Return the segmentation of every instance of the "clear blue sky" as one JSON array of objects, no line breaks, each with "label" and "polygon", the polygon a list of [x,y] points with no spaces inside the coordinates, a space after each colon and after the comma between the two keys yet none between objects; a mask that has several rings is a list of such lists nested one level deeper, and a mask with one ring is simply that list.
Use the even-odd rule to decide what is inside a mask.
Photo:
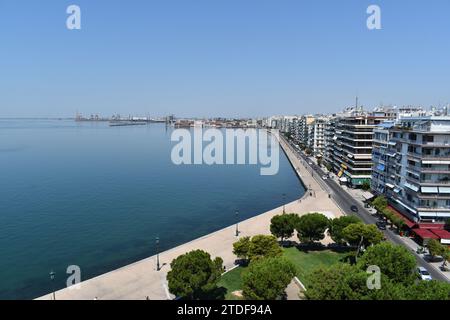
[{"label": "clear blue sky", "polygon": [[[0,0],[0,117],[29,116],[73,116],[77,110],[83,113],[165,115],[171,113],[180,116],[262,116],[276,114],[294,114],[314,112],[335,112],[352,103],[358,94],[362,104],[372,107],[381,103],[401,105],[410,104],[427,106],[450,103],[450,0],[417,1],[413,0],[380,1],[350,0],[141,0],[120,1],[108,0],[52,0],[40,1]],[[66,30],[66,7],[71,4],[80,5],[82,12],[82,31]],[[369,4],[378,4],[382,11],[382,30],[369,31],[366,27],[366,10]]]}]

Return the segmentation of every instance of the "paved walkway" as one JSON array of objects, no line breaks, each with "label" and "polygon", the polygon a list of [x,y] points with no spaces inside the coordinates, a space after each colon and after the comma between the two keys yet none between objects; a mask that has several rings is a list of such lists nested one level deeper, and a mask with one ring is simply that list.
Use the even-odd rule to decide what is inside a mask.
[{"label": "paved walkway", "polygon": [[[232,244],[238,239],[235,235],[235,226],[233,225],[203,237],[161,253],[160,260],[164,265],[160,271],[156,271],[156,255],[80,283],[79,289],[66,288],[56,292],[56,300],[70,299],[75,300],[91,300],[95,299],[102,300],[117,300],[140,299],[161,300],[174,298],[169,293],[167,289],[166,275],[170,268],[170,262],[180,255],[195,249],[201,249],[207,251],[213,257],[219,256],[223,259],[225,267],[228,269],[234,266],[236,258],[232,252]],[[332,200],[328,198],[328,193],[322,190],[316,181],[289,149],[285,148],[288,157],[306,186],[310,189],[303,197],[285,205],[286,212],[290,213],[305,214],[311,212],[322,212],[331,217],[343,215]],[[240,237],[262,234],[270,234],[269,226],[272,217],[283,212],[283,207],[279,207],[265,213],[239,223]],[[50,293],[38,299],[51,299]],[[330,239],[326,238],[323,243],[328,243]],[[281,146],[285,147],[284,142],[280,141]]]}]

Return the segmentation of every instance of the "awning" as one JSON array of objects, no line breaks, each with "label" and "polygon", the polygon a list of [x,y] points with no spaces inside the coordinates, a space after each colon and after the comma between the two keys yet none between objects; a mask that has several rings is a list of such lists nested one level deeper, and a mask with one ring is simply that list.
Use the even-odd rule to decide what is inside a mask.
[{"label": "awning", "polygon": [[373,198],[374,197],[375,197],[372,193],[368,192],[364,192],[362,195],[365,200],[369,200]]},{"label": "awning", "polygon": [[413,229],[413,232],[418,236],[423,239],[434,239],[438,240],[439,238],[439,237],[428,229]]},{"label": "awning", "polygon": [[385,186],[389,188],[392,189],[395,187],[393,184],[388,183],[384,184],[387,185]]},{"label": "awning", "polygon": [[418,192],[419,191],[419,187],[418,187],[407,182],[406,181],[404,185],[410,189],[416,192]]},{"label": "awning", "polygon": [[438,188],[436,187],[421,187],[421,192],[424,193],[438,193]]},{"label": "awning", "polygon": [[419,212],[419,215],[424,217],[433,218],[450,218],[450,213],[448,212],[425,212],[421,211],[423,212]]},{"label": "awning", "polygon": [[396,153],[388,153],[387,156],[391,157],[395,157],[396,155]]},{"label": "awning", "polygon": [[424,160],[423,159],[422,164],[450,164],[450,161],[436,160]]},{"label": "awning", "polygon": [[420,222],[422,223],[418,223],[418,228],[423,229],[439,229],[443,230],[445,226],[445,224],[443,223],[432,223]]},{"label": "awning", "polygon": [[385,170],[385,165],[383,164],[378,164],[377,167],[378,170],[383,171]]},{"label": "awning", "polygon": [[445,230],[439,229],[432,229],[434,230],[429,230],[433,233],[438,236],[441,241],[441,243],[445,244],[449,244],[450,242],[450,232],[449,232]]},{"label": "awning", "polygon": [[393,191],[396,193],[400,193],[401,189],[397,187],[395,187]]},{"label": "awning", "polygon": [[410,228],[414,227],[416,224],[416,223],[410,220],[406,217],[404,216],[396,210],[393,207],[389,206],[390,211],[400,218],[401,220],[405,222],[406,225]]},{"label": "awning", "polygon": [[401,201],[397,199],[395,199],[397,203],[398,203],[407,209],[414,213],[418,213],[416,212],[418,211],[408,206]]},{"label": "awning", "polygon": [[439,187],[439,193],[441,193],[450,194],[450,187]]}]

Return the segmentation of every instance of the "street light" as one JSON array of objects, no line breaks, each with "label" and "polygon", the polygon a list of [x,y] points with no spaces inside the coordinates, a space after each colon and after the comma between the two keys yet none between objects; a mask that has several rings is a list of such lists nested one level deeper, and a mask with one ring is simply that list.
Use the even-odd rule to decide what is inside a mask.
[{"label": "street light", "polygon": [[156,243],[156,247],[157,259],[157,271],[161,270],[160,269],[159,253],[159,244],[160,240],[159,237],[156,237],[155,239]]},{"label": "street light", "polygon": [[286,195],[285,193],[282,194],[283,200],[283,214],[285,214],[285,209]]},{"label": "street light", "polygon": [[55,275],[56,273],[52,270],[50,273],[50,277],[52,285],[52,294],[53,300],[57,300],[55,298],[55,290],[54,283]]},{"label": "street light", "polygon": [[235,211],[236,221],[236,225],[235,236],[238,237],[239,235],[238,222],[239,210],[237,210]]}]

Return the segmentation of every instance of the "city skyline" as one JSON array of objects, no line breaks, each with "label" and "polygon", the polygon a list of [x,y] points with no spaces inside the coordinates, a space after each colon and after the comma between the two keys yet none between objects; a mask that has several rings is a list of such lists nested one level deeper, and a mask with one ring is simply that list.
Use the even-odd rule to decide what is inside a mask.
[{"label": "city skyline", "polygon": [[[0,53],[0,65],[4,75],[1,79],[0,117],[72,117],[77,111],[84,114],[137,114],[161,116],[172,114],[182,117],[251,117],[284,114],[333,113],[354,104],[355,95],[360,97],[360,103],[369,109],[381,105],[397,105],[444,106],[450,102],[448,91],[450,63],[447,58],[449,46],[447,39],[449,2],[437,0],[432,7],[417,1],[399,1],[392,3],[385,1],[348,1],[344,4],[325,1],[288,1],[281,5],[273,1],[232,1],[209,3],[203,0],[188,4],[177,1],[167,3],[136,1],[127,6],[109,1],[96,2],[76,1],[81,10],[81,30],[66,29],[67,8],[72,2],[50,1],[43,4],[3,1],[0,8],[0,36],[6,49]],[[366,25],[367,7],[372,4],[380,5],[382,30],[369,30]]]}]

